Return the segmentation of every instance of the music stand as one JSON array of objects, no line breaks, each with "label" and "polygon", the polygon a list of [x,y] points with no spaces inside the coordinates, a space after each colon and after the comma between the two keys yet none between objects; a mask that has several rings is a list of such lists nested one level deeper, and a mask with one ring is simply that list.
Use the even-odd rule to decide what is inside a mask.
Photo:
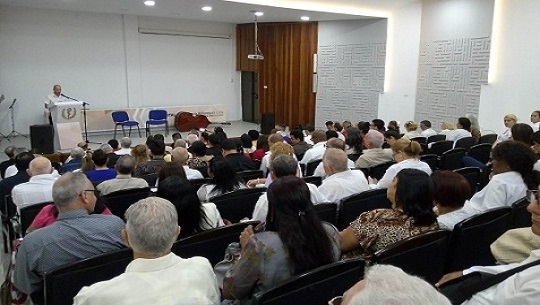
[{"label": "music stand", "polygon": [[[7,136],[0,132],[0,142],[4,139],[8,139],[6,140],[10,141],[8,136]],[[2,94],[0,97],[0,104],[5,100],[5,96]]]},{"label": "music stand", "polygon": [[20,133],[15,130],[14,111],[14,106],[17,100],[18,99],[14,99],[11,105],[9,106],[11,119],[11,125],[12,129],[10,133],[7,136],[8,141],[9,139],[9,138],[18,136],[20,135],[26,138],[29,138],[25,135]]}]

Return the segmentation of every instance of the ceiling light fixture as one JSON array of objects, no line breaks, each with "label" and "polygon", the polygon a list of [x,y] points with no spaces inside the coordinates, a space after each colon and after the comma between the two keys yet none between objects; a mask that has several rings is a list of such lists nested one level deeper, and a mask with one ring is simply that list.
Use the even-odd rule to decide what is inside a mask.
[{"label": "ceiling light fixture", "polygon": [[155,1],[151,0],[148,0],[144,1],[144,4],[147,6],[153,6],[155,5]]},{"label": "ceiling light fixture", "polygon": [[206,12],[211,11],[212,11],[212,7],[210,6],[206,6],[202,7],[202,10]]},{"label": "ceiling light fixture", "polygon": [[302,16],[300,19],[303,21],[309,21],[310,19],[310,17],[308,16]]}]

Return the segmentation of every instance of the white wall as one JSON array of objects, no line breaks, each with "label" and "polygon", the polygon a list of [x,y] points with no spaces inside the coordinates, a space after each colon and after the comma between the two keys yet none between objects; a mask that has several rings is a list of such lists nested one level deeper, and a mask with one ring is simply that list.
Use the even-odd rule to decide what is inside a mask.
[{"label": "white wall", "polygon": [[[225,104],[226,120],[240,119],[240,101],[239,76],[234,67],[235,39],[223,39],[143,35],[138,33],[138,27],[227,35],[234,36],[234,24],[185,22],[181,20],[102,14],[67,12],[0,6],[0,94],[5,94],[8,100],[18,99],[16,110],[16,130],[27,134],[29,125],[42,123],[43,100],[52,90],[52,84],[62,83],[64,94],[90,102],[92,109],[119,109],[136,107]],[[8,102],[0,104],[0,132],[7,133],[10,129],[7,108]]]},{"label": "white wall", "polygon": [[481,93],[479,122],[484,129],[490,129],[500,133],[504,128],[503,116],[511,112],[518,116],[519,122],[530,123],[529,119],[530,113],[534,110],[540,110],[540,36],[538,30],[540,26],[538,15],[540,11],[540,0],[522,0],[518,1],[506,0],[496,0],[496,11],[501,14],[495,17],[494,27],[495,31],[492,45],[491,54],[490,73],[494,73],[487,86],[483,87]]}]

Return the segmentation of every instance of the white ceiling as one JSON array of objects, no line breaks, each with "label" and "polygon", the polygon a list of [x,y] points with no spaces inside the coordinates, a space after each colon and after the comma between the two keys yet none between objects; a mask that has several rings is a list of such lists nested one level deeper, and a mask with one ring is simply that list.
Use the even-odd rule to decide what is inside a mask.
[{"label": "white ceiling", "polygon": [[[298,0],[294,1],[288,0],[205,0],[156,0],[155,7],[147,7],[143,4],[143,0],[0,0],[0,5],[7,5],[47,9],[105,13],[175,18],[230,23],[248,23],[253,22],[254,18],[252,11],[263,11],[265,16],[259,17],[259,22],[274,22],[299,21],[300,17],[306,15],[310,17],[312,21],[339,20],[369,18],[364,16],[384,16],[386,12],[418,0],[314,0],[308,1]],[[206,5],[212,6],[213,10],[209,12],[202,11],[201,7]]]}]

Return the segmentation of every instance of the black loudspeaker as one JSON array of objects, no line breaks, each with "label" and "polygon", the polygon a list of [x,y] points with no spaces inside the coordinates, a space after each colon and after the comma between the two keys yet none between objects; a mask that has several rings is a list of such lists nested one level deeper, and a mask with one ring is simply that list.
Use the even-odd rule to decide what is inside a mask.
[{"label": "black loudspeaker", "polygon": [[263,113],[261,119],[261,133],[264,134],[270,134],[271,130],[275,128],[275,113]]},{"label": "black loudspeaker", "polygon": [[49,154],[54,153],[53,126],[51,125],[30,125],[30,136],[32,152],[38,154]]}]

